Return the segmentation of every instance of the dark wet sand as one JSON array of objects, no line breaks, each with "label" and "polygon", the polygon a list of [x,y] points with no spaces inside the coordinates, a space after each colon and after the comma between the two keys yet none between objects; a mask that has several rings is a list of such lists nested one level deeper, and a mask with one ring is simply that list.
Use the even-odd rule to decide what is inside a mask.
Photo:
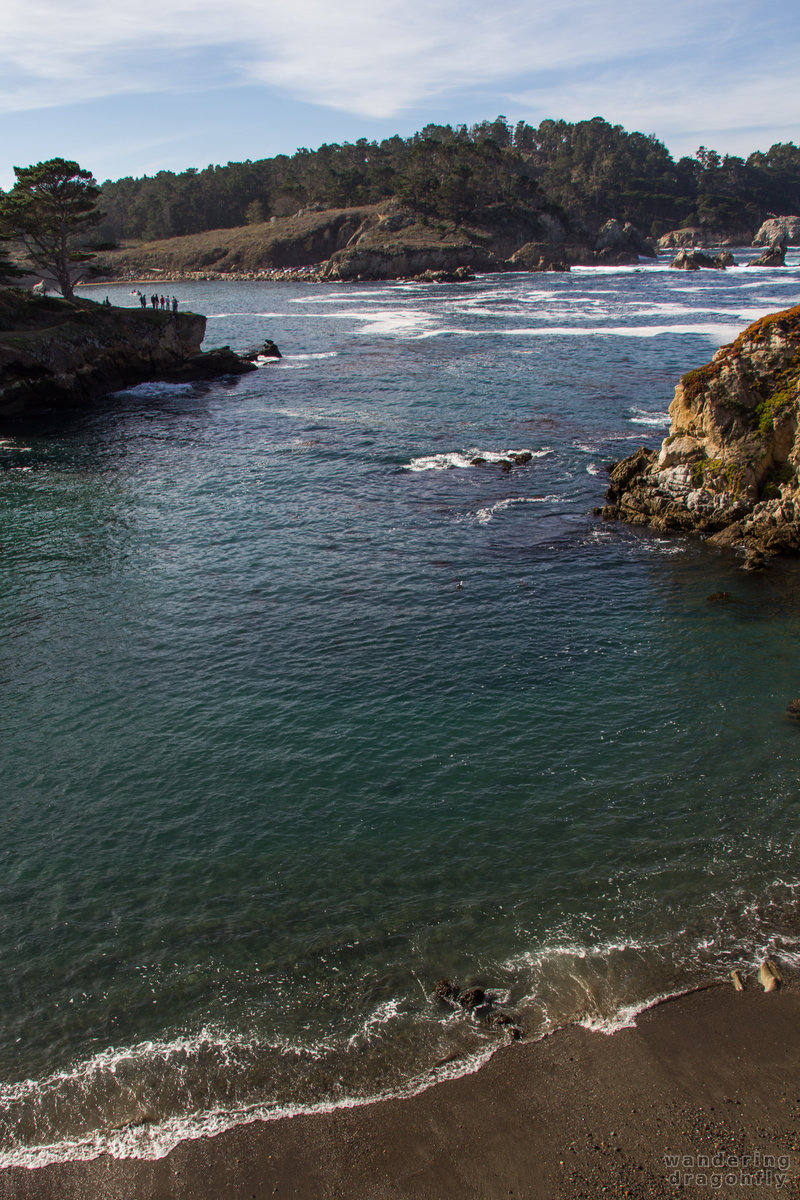
[{"label": "dark wet sand", "polygon": [[[569,1027],[538,1043],[508,1045],[477,1073],[438,1085],[415,1097],[241,1127],[213,1138],[184,1143],[157,1162],[109,1159],[0,1173],[1,1200],[259,1200],[268,1197],[357,1200],[596,1200],[603,1197],[754,1196],[800,1197],[800,984],[770,995],[753,986],[740,995],[731,988],[711,988],[661,1005],[639,1017],[637,1027],[609,1036]],[[693,1176],[678,1189],[664,1155],[692,1156],[680,1174]],[[779,1187],[786,1158],[789,1178]]]}]

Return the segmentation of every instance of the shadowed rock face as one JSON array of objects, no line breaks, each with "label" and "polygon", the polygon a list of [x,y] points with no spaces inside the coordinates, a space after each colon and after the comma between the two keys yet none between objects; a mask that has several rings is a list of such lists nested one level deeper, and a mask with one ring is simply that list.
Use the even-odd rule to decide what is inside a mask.
[{"label": "shadowed rock face", "polygon": [[197,314],[111,308],[85,300],[70,301],[35,297],[15,289],[0,292],[0,416],[25,415],[81,405],[126,386],[153,380],[191,380],[255,369],[227,349],[201,353],[206,318]]},{"label": "shadowed rock face", "polygon": [[759,555],[795,552],[800,548],[800,306],[763,318],[746,329],[731,345],[722,347],[709,364],[685,375],[676,388],[670,411],[672,427],[659,452],[643,448],[613,467],[604,518],[652,525],[655,529],[705,533],[717,544],[739,545]]}]

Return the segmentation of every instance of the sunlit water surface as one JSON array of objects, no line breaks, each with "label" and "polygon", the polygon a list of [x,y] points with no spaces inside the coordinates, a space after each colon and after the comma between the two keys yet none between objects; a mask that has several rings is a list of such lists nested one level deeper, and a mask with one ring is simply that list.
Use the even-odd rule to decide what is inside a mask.
[{"label": "sunlit water surface", "polygon": [[[657,267],[489,277],[458,285],[177,284],[181,307],[209,314],[207,343],[249,347],[274,337],[285,357],[233,382],[136,388],[83,415],[6,438],[0,446],[2,509],[3,836],[0,842],[0,1165],[113,1153],[158,1156],[180,1139],[258,1116],[406,1091],[475,1065],[498,1045],[498,1035],[430,998],[437,976],[491,987],[531,1036],[571,1020],[612,1028],[651,1000],[751,964],[767,949],[791,967],[798,960],[798,730],[783,713],[800,691],[798,566],[786,562],[759,576],[697,542],[603,523],[591,511],[603,501],[608,463],[664,437],[675,382],[759,315],[798,302],[797,251],[789,268],[684,274]],[[529,450],[531,460],[503,470],[504,451]],[[104,288],[116,304],[135,306],[129,287]]]}]

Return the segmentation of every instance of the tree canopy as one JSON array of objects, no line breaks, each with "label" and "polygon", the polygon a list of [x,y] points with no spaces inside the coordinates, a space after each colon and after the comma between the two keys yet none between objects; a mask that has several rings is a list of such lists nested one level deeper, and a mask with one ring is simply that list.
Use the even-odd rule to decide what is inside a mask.
[{"label": "tree canopy", "polygon": [[36,269],[53,278],[64,297],[71,300],[75,281],[85,270],[85,265],[93,256],[87,249],[87,237],[103,218],[96,208],[100,190],[91,172],[81,168],[77,162],[57,158],[26,167],[15,167],[16,182],[11,190],[0,198],[0,230],[3,236],[17,240],[22,244],[28,262]]},{"label": "tree canopy", "polygon": [[471,126],[429,125],[411,137],[328,145],[264,159],[108,182],[103,185],[103,203],[107,210],[101,237],[112,242],[124,238],[151,240],[289,215],[306,206],[345,207],[378,202],[392,196],[435,221],[480,221],[488,215],[552,207],[595,229],[611,217],[634,222],[642,232],[656,234],[679,225],[704,224],[712,228],[756,229],[769,212],[800,212],[800,149],[788,142],[742,159],[700,147],[696,155],[675,161],[655,135],[627,131],[598,117],[575,123],[545,119],[536,129],[522,120],[513,128],[503,116]]}]

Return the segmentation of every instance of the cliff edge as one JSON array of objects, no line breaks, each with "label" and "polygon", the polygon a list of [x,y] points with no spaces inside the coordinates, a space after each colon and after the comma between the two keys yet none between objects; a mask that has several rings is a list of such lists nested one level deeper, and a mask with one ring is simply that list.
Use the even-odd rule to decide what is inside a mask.
[{"label": "cliff edge", "polygon": [[124,309],[100,305],[88,300],[66,301],[9,288],[0,290],[0,416],[28,415],[65,408],[75,407],[121,388],[152,380],[193,380],[254,369],[253,365],[226,348],[203,353],[200,348],[205,334],[206,317],[190,313],[171,313],[148,309]]},{"label": "cliff edge", "polygon": [[671,430],[658,452],[643,448],[611,468],[611,484],[602,514],[607,519],[619,519],[665,531],[693,531],[708,535],[714,544],[744,547],[750,559],[800,550],[800,305],[762,318],[743,331],[732,344],[720,348],[710,363],[682,377],[670,406]]}]

